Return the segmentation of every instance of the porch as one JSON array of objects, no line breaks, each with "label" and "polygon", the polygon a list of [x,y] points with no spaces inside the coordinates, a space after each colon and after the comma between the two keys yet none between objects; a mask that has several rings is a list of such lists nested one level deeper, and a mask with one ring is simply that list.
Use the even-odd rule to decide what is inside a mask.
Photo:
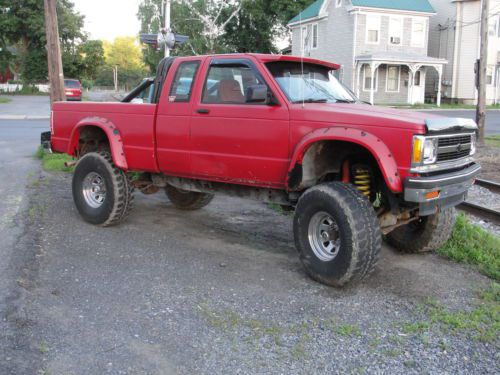
[{"label": "porch", "polygon": [[[368,101],[372,104],[412,104],[423,103],[425,99],[425,82],[427,69],[431,68],[436,70],[439,78],[438,82],[441,82],[443,65],[448,64],[446,60],[421,55],[393,52],[382,52],[357,56],[355,60],[355,70],[354,85],[357,96],[362,100]],[[436,103],[439,107],[441,103],[441,85],[437,86]]]}]

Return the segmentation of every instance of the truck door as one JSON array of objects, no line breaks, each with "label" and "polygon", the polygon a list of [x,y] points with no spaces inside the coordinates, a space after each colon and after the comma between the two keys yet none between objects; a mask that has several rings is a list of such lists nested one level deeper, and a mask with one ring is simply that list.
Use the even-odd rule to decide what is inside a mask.
[{"label": "truck door", "polygon": [[193,57],[180,60],[174,60],[163,86],[160,102],[157,113],[156,132],[156,152],[159,168],[163,173],[172,174],[179,176],[190,176],[190,162],[191,158],[190,151],[190,133],[191,99],[192,93],[201,63],[200,58]]},{"label": "truck door", "polygon": [[193,111],[191,121],[191,141],[192,149],[191,170],[193,175],[199,178],[245,184],[256,184],[279,187],[284,186],[289,160],[289,118],[287,106],[278,104],[272,105],[262,102],[252,102],[248,97],[250,89],[264,85],[271,89],[251,59],[241,58],[214,58],[207,61],[204,70],[204,81],[199,84],[193,100]]}]

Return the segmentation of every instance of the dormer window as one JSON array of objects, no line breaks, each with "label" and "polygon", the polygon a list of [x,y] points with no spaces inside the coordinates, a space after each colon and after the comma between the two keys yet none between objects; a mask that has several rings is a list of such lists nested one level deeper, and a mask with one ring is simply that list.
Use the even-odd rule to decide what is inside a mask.
[{"label": "dormer window", "polygon": [[389,23],[389,44],[394,45],[402,45],[403,19],[398,17],[391,17]]}]

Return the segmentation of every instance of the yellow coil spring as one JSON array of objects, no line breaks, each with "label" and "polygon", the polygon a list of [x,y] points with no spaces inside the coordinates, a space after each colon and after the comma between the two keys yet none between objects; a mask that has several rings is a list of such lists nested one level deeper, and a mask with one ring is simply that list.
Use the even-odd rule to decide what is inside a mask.
[{"label": "yellow coil spring", "polygon": [[371,192],[371,178],[370,173],[367,169],[361,168],[356,168],[354,172],[354,184],[361,193],[367,197],[370,198]]}]

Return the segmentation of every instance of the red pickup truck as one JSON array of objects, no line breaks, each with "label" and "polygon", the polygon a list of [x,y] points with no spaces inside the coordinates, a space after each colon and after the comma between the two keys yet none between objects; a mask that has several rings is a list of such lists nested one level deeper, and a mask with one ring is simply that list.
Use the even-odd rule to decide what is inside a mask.
[{"label": "red pickup truck", "polygon": [[448,239],[454,222],[454,207],[463,201],[481,167],[473,161],[477,128],[473,121],[400,111],[363,104],[334,77],[339,65],[307,58],[256,54],[221,55],[165,58],[159,65],[156,77],[146,80],[121,103],[54,103],[51,119],[51,133],[41,136],[53,151],[71,154],[77,161],[72,184],[74,203],[85,221],[103,226],[116,224],[126,218],[132,208],[134,188],[148,194],[163,189],[174,206],[187,210],[201,209],[211,201],[216,192],[277,203],[294,209],[294,239],[302,262],[310,276],[321,283],[337,286],[361,280],[372,271],[379,257],[382,237],[403,252],[420,252],[433,250]]}]

